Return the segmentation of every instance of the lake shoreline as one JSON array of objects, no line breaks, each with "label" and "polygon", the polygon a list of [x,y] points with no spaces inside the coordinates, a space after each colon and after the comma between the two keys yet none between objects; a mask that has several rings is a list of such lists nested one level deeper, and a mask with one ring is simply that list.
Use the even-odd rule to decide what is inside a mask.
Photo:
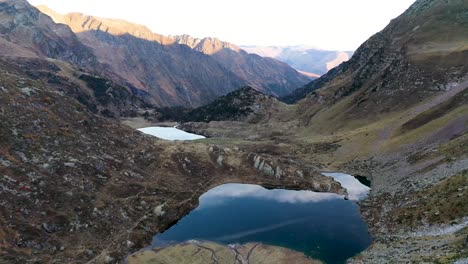
[{"label": "lake shoreline", "polygon": [[[155,234],[151,248],[171,248],[191,240],[204,241],[209,241],[227,246],[231,244],[241,244],[257,242],[267,245],[283,247],[289,250],[300,252],[314,259],[322,259],[328,263],[342,263],[347,259],[359,253],[370,245],[371,238],[364,239],[369,234],[365,223],[360,215],[358,206],[355,202],[343,200],[341,195],[330,193],[321,193],[297,190],[296,191],[276,189],[269,190],[258,185],[244,184],[225,184],[211,189],[200,196],[198,206],[172,226],[162,233]],[[342,254],[327,255],[329,251],[338,246]],[[346,175],[350,178],[354,179],[351,175]],[[262,212],[259,216],[256,212]]]}]

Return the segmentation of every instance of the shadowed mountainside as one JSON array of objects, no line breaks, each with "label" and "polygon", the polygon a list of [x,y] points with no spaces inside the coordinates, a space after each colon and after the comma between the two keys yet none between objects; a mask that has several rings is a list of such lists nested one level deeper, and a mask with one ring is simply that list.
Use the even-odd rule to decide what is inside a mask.
[{"label": "shadowed mountainside", "polygon": [[299,73],[286,64],[272,59],[249,55],[245,52],[237,49],[231,44],[221,44],[222,48],[217,46],[220,41],[212,39],[206,39],[198,43],[206,48],[193,48],[186,47],[193,43],[182,37],[176,38],[166,37],[152,32],[146,27],[119,20],[108,19],[88,16],[76,13],[61,15],[56,13],[44,6],[39,6],[41,10],[52,17],[57,22],[69,25],[83,43],[93,48],[94,52],[101,62],[109,65],[112,70],[127,80],[133,85],[148,92],[159,106],[199,106],[210,102],[218,97],[245,85],[250,85],[263,92],[282,97],[311,80]]},{"label": "shadowed mountainside", "polygon": [[[247,86],[241,88],[226,95],[218,98],[210,104],[193,109],[176,108],[162,109],[157,114],[156,119],[160,121],[195,122],[228,121],[240,121],[250,123],[257,123],[263,120],[268,121],[273,114],[269,111],[276,111],[285,103],[279,102],[276,98],[261,93],[251,87]],[[186,124],[181,125],[186,127]]]},{"label": "shadowed mountainside", "polygon": [[247,85],[254,87],[263,93],[278,96],[282,96],[290,93],[299,87],[304,83],[310,82],[310,78],[306,77],[295,70],[285,63],[272,58],[262,57],[255,54],[250,54],[237,46],[227,42],[214,38],[206,38],[200,39],[194,38],[188,35],[173,36],[177,44],[183,44],[203,53],[211,56],[222,65],[233,72],[238,76],[247,81]]},{"label": "shadowed mountainside", "polygon": [[148,95],[134,89],[118,76],[111,72],[106,65],[100,64],[90,48],[82,44],[68,26],[56,23],[49,17],[30,5],[27,1],[1,0],[0,5],[0,56],[11,64],[22,68],[29,78],[46,81],[50,86],[75,98],[95,113],[100,113],[107,116],[116,117],[124,115],[130,116],[134,115],[140,110],[151,106]]},{"label": "shadowed mountainside", "polygon": [[0,0],[0,55],[8,57],[22,57],[29,58],[46,57],[66,61],[80,66],[93,67],[97,66],[97,60],[91,49],[81,43],[69,27],[55,23],[51,18],[34,8],[32,8],[26,0]]}]

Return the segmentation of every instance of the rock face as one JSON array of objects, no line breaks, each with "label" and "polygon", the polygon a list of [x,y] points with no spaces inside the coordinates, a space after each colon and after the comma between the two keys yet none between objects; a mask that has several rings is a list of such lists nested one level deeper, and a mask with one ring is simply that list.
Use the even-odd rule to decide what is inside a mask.
[{"label": "rock face", "polygon": [[57,22],[69,25],[83,43],[92,48],[100,62],[107,64],[116,73],[121,76],[134,86],[147,92],[151,95],[158,106],[198,106],[209,103],[218,97],[245,85],[250,85],[263,92],[282,97],[311,80],[296,71],[286,64],[272,59],[247,54],[233,45],[209,38],[202,40],[195,40],[185,36],[172,38],[153,33],[148,28],[123,21],[88,16],[81,14],[60,15],[41,5],[40,10],[49,15]]},{"label": "rock face", "polygon": [[51,18],[34,8],[25,0],[2,0],[0,3],[0,49],[2,56],[19,57],[47,57],[61,60],[81,66],[90,67],[95,67],[97,64],[97,60],[91,49],[82,44],[71,30],[67,26],[56,24]]},{"label": "rock face", "polygon": [[284,62],[290,65],[294,68],[304,73],[304,74],[313,76],[317,78],[326,73],[340,64],[350,59],[354,52],[352,51],[339,51],[323,50],[307,46],[288,46],[284,47],[278,46],[242,46],[240,47],[250,53],[256,54],[261,56],[274,58]]}]

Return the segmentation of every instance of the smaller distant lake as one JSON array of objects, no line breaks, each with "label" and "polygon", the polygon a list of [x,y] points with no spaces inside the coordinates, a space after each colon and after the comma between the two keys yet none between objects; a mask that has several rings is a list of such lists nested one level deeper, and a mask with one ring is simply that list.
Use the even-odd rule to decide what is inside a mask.
[{"label": "smaller distant lake", "polygon": [[368,185],[362,184],[365,178],[361,176],[361,178],[354,177],[348,174],[335,172],[327,172],[321,174],[332,177],[341,184],[343,188],[347,190],[350,200],[357,201],[365,198],[368,194],[370,190],[370,183],[366,178]]},{"label": "smaller distant lake", "polygon": [[[294,191],[278,189],[269,190],[257,185],[243,184],[225,184],[210,190],[201,196],[199,206],[165,232],[156,235],[153,239],[153,246],[165,246],[193,239],[211,241],[226,244],[257,242],[289,248],[303,253],[313,258],[322,260],[326,263],[344,263],[349,258],[361,252],[370,245],[371,239],[366,224],[361,217],[358,205],[350,200],[344,200],[342,195],[330,193],[321,193],[309,191]],[[332,176],[346,188],[352,201],[364,198],[369,191],[369,187],[363,185],[351,175],[339,173],[323,173],[327,176]]]},{"label": "smaller distant lake", "polygon": [[192,140],[203,139],[206,137],[199,135],[195,134],[186,132],[175,127],[145,127],[147,128],[143,128],[137,129],[140,131],[146,134],[154,136],[162,139],[175,141],[173,140]]}]

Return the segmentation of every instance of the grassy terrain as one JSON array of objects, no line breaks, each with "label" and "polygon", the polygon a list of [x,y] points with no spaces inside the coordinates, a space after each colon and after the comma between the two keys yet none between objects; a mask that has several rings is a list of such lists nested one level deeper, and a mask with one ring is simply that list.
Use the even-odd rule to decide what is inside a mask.
[{"label": "grassy terrain", "polygon": [[468,216],[468,169],[461,173],[453,176],[431,187],[410,195],[413,197],[408,197],[412,202],[394,210],[393,215],[393,219],[396,223],[403,224],[407,226],[419,226],[424,223],[435,224],[447,223]]}]

